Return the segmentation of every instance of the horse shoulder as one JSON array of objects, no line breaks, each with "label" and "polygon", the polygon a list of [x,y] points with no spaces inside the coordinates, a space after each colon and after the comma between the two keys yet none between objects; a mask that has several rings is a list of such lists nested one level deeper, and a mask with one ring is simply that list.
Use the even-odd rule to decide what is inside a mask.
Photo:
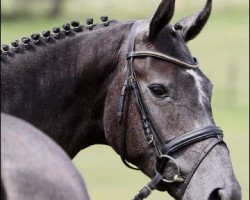
[{"label": "horse shoulder", "polygon": [[7,197],[10,199],[35,199],[42,200],[51,199],[56,200],[81,199],[88,200],[88,195],[85,186],[80,174],[76,169],[68,156],[54,141],[37,129],[29,124],[21,120],[5,114],[1,114],[1,145],[2,149],[1,156],[1,169],[2,175],[1,175],[3,187],[5,188]]}]

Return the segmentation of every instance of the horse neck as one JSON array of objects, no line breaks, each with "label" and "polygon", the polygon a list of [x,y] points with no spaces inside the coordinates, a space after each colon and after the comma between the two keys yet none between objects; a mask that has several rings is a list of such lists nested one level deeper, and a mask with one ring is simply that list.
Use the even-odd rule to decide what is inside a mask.
[{"label": "horse neck", "polygon": [[31,51],[25,52],[26,56],[19,54],[2,63],[2,90],[1,94],[2,98],[2,112],[9,113],[24,119],[28,121],[49,135],[66,150],[66,151],[72,158],[82,149],[94,144],[107,144],[103,128],[103,114],[106,90],[111,80],[119,60],[119,52],[127,32],[129,28],[129,24],[117,24],[108,27],[82,33],[73,37],[69,37],[50,45],[41,45],[35,48],[35,52]]}]

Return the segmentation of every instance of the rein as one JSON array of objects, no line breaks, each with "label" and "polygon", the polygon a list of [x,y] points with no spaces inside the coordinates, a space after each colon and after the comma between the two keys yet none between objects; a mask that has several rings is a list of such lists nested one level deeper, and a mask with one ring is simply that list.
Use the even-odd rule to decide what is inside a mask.
[{"label": "rein", "polygon": [[[127,162],[125,149],[126,143],[126,135],[123,130],[124,117],[125,105],[127,98],[129,92],[133,93],[137,108],[140,118],[144,133],[148,142],[149,146],[153,151],[157,159],[158,166],[155,171],[155,175],[149,183],[141,189],[139,193],[135,196],[133,200],[142,200],[149,196],[152,191],[157,188],[158,184],[162,181],[168,183],[179,183],[181,188],[181,196],[183,196],[189,183],[197,168],[210,151],[219,143],[223,142],[223,132],[219,127],[212,125],[199,130],[193,131],[182,135],[165,144],[163,140],[155,127],[153,120],[143,98],[142,94],[133,65],[133,60],[138,57],[154,57],[176,64],[181,67],[191,69],[197,69],[199,65],[195,57],[193,64],[185,62],[165,54],[151,51],[135,51],[135,42],[137,30],[139,22],[135,22],[132,27],[131,31],[128,38],[127,65],[127,77],[123,85],[119,102],[119,110],[117,114],[118,120],[118,130],[120,138],[119,149],[120,147],[120,155],[123,162],[126,166],[132,169],[139,170],[139,169],[132,166]],[[181,174],[181,170],[175,159],[171,157],[173,153],[181,149],[194,143],[208,139],[210,138],[217,138],[201,153],[200,157],[196,161],[191,171],[187,177],[183,177]],[[163,174],[168,161],[172,161],[176,168],[176,175],[171,179],[166,179]]]}]

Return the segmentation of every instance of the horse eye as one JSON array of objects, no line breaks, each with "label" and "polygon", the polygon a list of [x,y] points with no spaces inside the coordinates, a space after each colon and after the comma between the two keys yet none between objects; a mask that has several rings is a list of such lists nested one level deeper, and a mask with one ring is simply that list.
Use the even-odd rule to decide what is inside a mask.
[{"label": "horse eye", "polygon": [[169,96],[167,89],[162,85],[158,84],[153,84],[149,86],[150,91],[153,95],[154,96],[158,98],[164,98]]}]

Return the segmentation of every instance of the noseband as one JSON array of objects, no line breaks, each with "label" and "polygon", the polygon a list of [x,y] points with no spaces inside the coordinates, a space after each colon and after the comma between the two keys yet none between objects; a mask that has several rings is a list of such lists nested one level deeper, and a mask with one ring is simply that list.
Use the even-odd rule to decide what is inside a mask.
[{"label": "noseband", "polygon": [[[127,167],[138,170],[139,169],[130,165],[126,160],[125,150],[124,146],[126,146],[126,135],[123,130],[124,113],[127,94],[128,92],[132,92],[135,100],[138,112],[140,116],[142,126],[150,148],[154,151],[158,163],[158,167],[156,167],[155,177],[145,186],[142,189],[134,198],[134,200],[141,200],[146,198],[158,185],[162,181],[168,183],[179,183],[181,188],[181,196],[183,196],[190,181],[196,170],[202,161],[215,146],[223,141],[223,133],[221,129],[214,125],[198,130],[186,133],[176,138],[165,144],[154,125],[153,120],[143,98],[133,65],[133,60],[138,57],[151,57],[158,58],[177,65],[181,67],[196,70],[198,67],[198,63],[196,59],[194,59],[194,63],[187,63],[162,53],[150,51],[135,51],[135,43],[137,28],[139,22],[135,22],[132,27],[131,31],[128,38],[127,66],[127,77],[123,86],[119,102],[119,110],[117,115],[118,119],[118,129],[120,136],[120,155],[123,162]],[[211,138],[215,138],[201,154],[199,158],[196,161],[191,171],[187,177],[183,177],[179,165],[171,155],[177,151],[197,142],[205,140]],[[163,174],[167,164],[170,160],[176,166],[176,175],[171,179],[166,179]]]}]

